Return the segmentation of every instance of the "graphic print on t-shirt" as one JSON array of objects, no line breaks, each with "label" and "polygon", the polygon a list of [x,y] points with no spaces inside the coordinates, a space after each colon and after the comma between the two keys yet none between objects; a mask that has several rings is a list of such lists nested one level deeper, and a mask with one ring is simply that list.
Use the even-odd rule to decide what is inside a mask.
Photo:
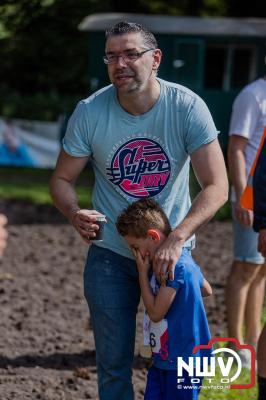
[{"label": "graphic print on t-shirt", "polygon": [[107,176],[110,182],[118,187],[126,194],[134,198],[149,197],[155,196],[163,190],[169,180],[171,169],[170,161],[166,153],[160,144],[152,138],[143,138],[139,137],[139,138],[130,139],[119,147],[115,152],[111,159],[108,163],[106,168],[107,172]]}]

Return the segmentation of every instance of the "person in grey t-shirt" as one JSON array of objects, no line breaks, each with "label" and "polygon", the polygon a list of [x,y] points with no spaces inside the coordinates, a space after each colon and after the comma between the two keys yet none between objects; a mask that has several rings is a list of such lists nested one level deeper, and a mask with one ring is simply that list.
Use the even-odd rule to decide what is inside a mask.
[{"label": "person in grey t-shirt", "polygon": [[[196,94],[180,85],[167,82],[156,77],[161,60],[162,53],[153,34],[137,23],[121,22],[107,30],[104,61],[107,67],[111,85],[98,91],[87,99],[80,102],[70,119],[57,165],[50,184],[52,197],[57,208],[64,214],[87,243],[91,245],[97,229],[96,216],[103,213],[107,220],[103,241],[95,243],[90,247],[84,273],[84,292],[88,302],[95,339],[99,393],[100,400],[133,400],[134,394],[131,379],[131,368],[134,352],[136,315],[140,294],[135,260],[123,238],[119,237],[115,227],[116,218],[124,208],[138,198],[153,197],[163,208],[170,221],[173,231],[155,254],[153,260],[157,277],[163,283],[167,275],[172,279],[175,265],[181,254],[183,247],[193,248],[193,234],[216,213],[228,198],[228,185],[225,165],[217,137],[217,131],[206,105]],[[95,183],[93,191],[93,210],[79,208],[74,186],[77,178],[90,159],[95,173]],[[202,189],[191,205],[189,194],[189,164],[190,160]]]}]

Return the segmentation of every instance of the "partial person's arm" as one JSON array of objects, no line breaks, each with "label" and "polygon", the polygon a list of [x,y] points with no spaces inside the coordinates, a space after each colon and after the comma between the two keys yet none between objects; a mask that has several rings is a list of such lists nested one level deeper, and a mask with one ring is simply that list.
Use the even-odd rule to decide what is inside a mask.
[{"label": "partial person's arm", "polygon": [[211,295],[212,295],[212,290],[211,286],[208,281],[204,278],[203,283],[201,287],[201,291],[202,297],[207,297]]},{"label": "partial person's arm", "polygon": [[253,220],[253,211],[242,208],[240,203],[240,199],[243,193],[247,183],[245,156],[244,154],[246,145],[249,141],[244,137],[234,134],[230,136],[228,147],[228,160],[229,170],[233,186],[235,191],[236,196],[235,211],[235,215],[238,221],[244,225],[248,226],[252,226]]},{"label": "partial person's arm", "polygon": [[97,215],[101,214],[94,210],[80,209],[75,189],[75,183],[78,177],[88,162],[89,157],[73,157],[69,155],[63,150],[60,153],[55,170],[50,181],[50,191],[54,204],[75,228],[82,238],[88,243],[90,243],[90,238],[95,237],[95,231],[100,228],[95,223]]},{"label": "partial person's arm", "polygon": [[141,290],[141,294],[143,299],[144,305],[150,318],[154,322],[159,322],[164,317],[171,305],[174,299],[176,294],[176,290],[170,287],[160,287],[160,288],[156,296],[153,293],[150,284],[148,274],[150,266],[149,259],[148,255],[143,259],[139,251],[136,250],[135,255],[136,257],[136,261],[139,273],[139,281]]},{"label": "partial person's arm", "polygon": [[7,218],[2,214],[0,214],[0,257],[2,257],[4,250],[7,244],[7,239],[8,235],[5,225],[6,227],[7,222]]},{"label": "partial person's arm", "polygon": [[228,200],[228,180],[223,155],[217,138],[211,142],[200,147],[191,154],[191,160],[194,171],[201,188],[200,192],[194,200],[188,213],[184,219],[171,233],[156,253],[153,260],[157,278],[161,280],[161,282],[165,282],[165,271],[168,270],[170,279],[174,280],[174,268],[181,254],[183,246],[186,240],[192,236],[199,228],[210,220],[221,206]]}]

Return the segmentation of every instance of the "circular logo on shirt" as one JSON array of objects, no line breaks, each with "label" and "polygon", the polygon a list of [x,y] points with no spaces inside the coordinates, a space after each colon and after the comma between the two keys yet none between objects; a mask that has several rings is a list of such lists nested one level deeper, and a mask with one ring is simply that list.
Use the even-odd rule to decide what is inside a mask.
[{"label": "circular logo on shirt", "polygon": [[126,194],[136,198],[147,197],[152,197],[160,193],[164,188],[169,180],[171,169],[169,158],[159,143],[152,139],[148,138],[140,138],[136,139],[132,139],[125,143],[117,150],[113,156],[109,166],[107,168],[107,174],[109,181],[120,188]]}]

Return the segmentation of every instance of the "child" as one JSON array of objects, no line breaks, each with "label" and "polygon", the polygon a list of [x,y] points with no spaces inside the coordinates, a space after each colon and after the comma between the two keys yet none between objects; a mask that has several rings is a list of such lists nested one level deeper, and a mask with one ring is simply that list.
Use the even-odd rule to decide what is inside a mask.
[{"label": "child", "polygon": [[[193,355],[192,351],[195,346],[208,344],[210,333],[201,294],[209,296],[212,292],[210,285],[203,277],[199,268],[191,256],[190,251],[184,248],[175,268],[173,281],[166,279],[166,285],[160,285],[153,275],[150,284],[149,277],[150,264],[157,249],[165,240],[171,231],[169,221],[160,206],[154,201],[150,199],[142,199],[131,204],[118,218],[116,225],[119,233],[125,238],[135,257],[139,273],[139,279],[143,301],[150,320],[149,333],[153,359],[153,364],[148,373],[146,390],[144,400],[194,400],[198,398],[199,388],[193,384],[193,389],[182,388],[177,382],[177,357],[183,357],[184,361],[188,362],[188,357],[209,356],[210,350],[199,351]],[[191,385],[191,380],[186,371],[182,375],[184,386]]]}]

